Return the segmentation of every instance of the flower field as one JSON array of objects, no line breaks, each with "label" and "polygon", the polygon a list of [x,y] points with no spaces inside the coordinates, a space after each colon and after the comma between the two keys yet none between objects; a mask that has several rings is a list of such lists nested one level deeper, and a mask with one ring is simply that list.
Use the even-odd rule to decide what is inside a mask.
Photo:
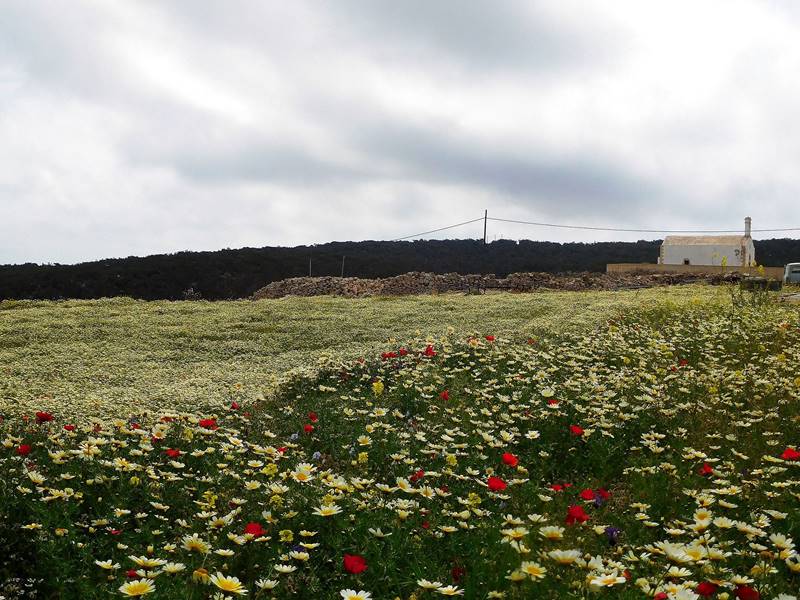
[{"label": "flower field", "polygon": [[44,409],[63,416],[124,417],[169,407],[183,410],[214,409],[229,402],[235,389],[237,398],[254,402],[271,395],[296,374],[311,373],[330,360],[354,359],[380,353],[388,338],[409,339],[421,335],[442,336],[451,327],[461,335],[488,329],[517,339],[569,331],[583,331],[623,311],[653,306],[665,311],[697,303],[718,303],[730,296],[723,287],[683,286],[619,292],[459,295],[356,299],[322,297],[251,301],[209,302],[136,301],[128,298],[65,302],[0,301],[0,415],[29,414]]},{"label": "flower field", "polygon": [[[87,346],[80,362],[81,339],[70,343],[75,356],[56,393],[22,388],[37,370],[48,380],[58,380],[54,350],[43,350],[37,365],[30,316],[7,317],[6,328],[29,342],[2,349],[25,363],[7,362],[0,444],[0,596],[72,598],[311,598],[352,600],[430,598],[691,598],[787,599],[797,597],[800,580],[800,402],[800,311],[795,307],[732,298],[725,290],[687,288],[612,296],[552,294],[549,322],[535,321],[531,297],[480,298],[453,321],[445,321],[441,307],[468,300],[442,300],[427,313],[411,304],[360,305],[376,311],[372,326],[397,338],[363,336],[358,345],[336,344],[311,329],[337,329],[332,316],[318,324],[306,314],[307,336],[296,341],[315,368],[283,376],[276,370],[298,358],[264,351],[266,365],[257,370],[257,342],[223,360],[189,361],[199,350],[184,350],[180,369],[193,364],[204,379],[229,367],[235,379],[204,387],[190,384],[191,396],[172,381],[148,394],[144,363],[163,375],[169,367],[147,358],[133,370],[110,370],[107,390],[117,403],[89,398],[93,352],[114,361],[113,348],[125,350],[108,310],[127,320],[135,310],[248,310],[243,307],[109,303],[89,313],[106,324],[90,333],[102,350]],[[228,352],[236,343],[219,332],[230,326],[204,327]],[[196,314],[176,331],[198,336]],[[575,310],[593,300],[602,308],[581,314],[576,325]],[[59,309],[44,305],[10,309],[51,311]],[[344,314],[356,327],[365,314]],[[499,310],[517,301],[519,313]],[[169,345],[141,350],[169,353]],[[256,303],[256,312],[275,305]]]}]

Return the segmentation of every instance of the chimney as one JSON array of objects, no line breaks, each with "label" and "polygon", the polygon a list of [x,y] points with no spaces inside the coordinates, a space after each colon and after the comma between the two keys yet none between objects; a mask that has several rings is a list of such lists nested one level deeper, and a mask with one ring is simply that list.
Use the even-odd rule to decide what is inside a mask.
[{"label": "chimney", "polygon": [[745,237],[750,237],[751,235],[751,216],[750,218],[749,216],[745,218]]}]

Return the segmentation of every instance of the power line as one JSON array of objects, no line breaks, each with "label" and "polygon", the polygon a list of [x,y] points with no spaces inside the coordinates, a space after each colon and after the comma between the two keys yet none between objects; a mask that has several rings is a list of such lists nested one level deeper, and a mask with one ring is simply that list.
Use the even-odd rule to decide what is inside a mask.
[{"label": "power line", "polygon": [[[396,238],[390,241],[399,241],[447,230],[482,221],[490,220],[500,222],[556,228],[599,231],[639,233],[704,234],[741,233],[743,229],[664,229],[642,228],[624,228],[561,224],[489,217],[485,213],[483,217],[407,236]],[[752,229],[751,232],[781,232],[800,231],[800,227],[791,227],[789,228],[768,228]]]},{"label": "power line", "polygon": [[390,241],[400,241],[415,237],[418,237],[424,235],[458,227],[469,224],[484,220],[484,216],[479,218],[436,229],[415,234],[407,236],[396,238]]},{"label": "power line", "polygon": [[[618,228],[560,224],[526,221],[489,217],[488,220],[511,223],[523,224],[547,227],[617,232],[658,233],[740,233],[743,229],[705,230],[671,230],[640,228]],[[792,228],[752,229],[751,232],[770,232],[793,231],[800,231],[800,227],[794,227]]]}]

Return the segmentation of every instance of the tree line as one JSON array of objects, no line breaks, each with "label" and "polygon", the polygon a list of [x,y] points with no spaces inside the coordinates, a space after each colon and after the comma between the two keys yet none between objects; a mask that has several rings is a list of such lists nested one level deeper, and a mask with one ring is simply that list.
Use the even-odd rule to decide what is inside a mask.
[{"label": "tree line", "polygon": [[[551,272],[604,271],[608,262],[657,262],[661,240],[629,242],[561,243],[524,240],[498,240],[485,245],[479,240],[417,240],[398,241],[335,242],[312,246],[227,249],[210,252],[185,252],[94,261],[71,265],[39,264],[0,265],[0,299],[85,299],[120,296],[151,300],[195,298],[214,300],[247,297],[268,283],[289,277],[308,276],[310,267],[312,276],[341,276],[343,256],[345,276],[376,278],[394,276],[411,271],[475,273],[505,276],[514,272],[538,271]],[[800,261],[800,240],[788,239],[755,240],[756,258],[760,265],[777,266]]]}]

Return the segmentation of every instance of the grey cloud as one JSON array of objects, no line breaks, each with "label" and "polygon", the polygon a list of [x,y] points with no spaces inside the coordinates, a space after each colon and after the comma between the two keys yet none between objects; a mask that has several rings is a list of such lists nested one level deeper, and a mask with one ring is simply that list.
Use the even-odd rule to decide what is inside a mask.
[{"label": "grey cloud", "polygon": [[107,26],[102,16],[91,10],[82,10],[76,6],[50,0],[34,3],[18,0],[9,0],[3,3],[0,25],[0,62],[8,62],[20,66],[31,81],[40,83],[49,88],[55,88],[59,93],[71,95],[94,89],[96,93],[102,93],[120,74],[105,58],[99,47],[98,37]]},{"label": "grey cloud", "polygon": [[[390,1],[347,0],[336,4],[335,10],[341,24],[353,28],[367,41],[391,56],[399,57],[406,53],[412,56],[428,55],[443,56],[462,63],[467,68],[503,70],[531,67],[545,71],[557,71],[566,67],[609,60],[618,49],[609,26],[596,23],[596,27],[580,29],[557,18],[542,8],[547,5],[541,2],[511,2],[504,0],[489,2],[473,2],[458,0],[443,0],[435,2],[424,0]],[[386,48],[391,44],[397,46],[394,52]]]},{"label": "grey cloud", "polygon": [[[317,156],[302,146],[226,126],[223,122],[211,127],[207,116],[184,110],[171,124],[182,132],[192,132],[195,120],[205,122],[198,139],[186,139],[184,134],[178,135],[175,148],[163,134],[145,144],[131,141],[130,155],[138,161],[171,167],[184,178],[200,184],[261,183],[296,185],[322,185],[331,183],[416,182],[470,186],[507,195],[522,206],[547,207],[553,215],[580,209],[583,214],[630,214],[637,211],[643,200],[652,201],[661,196],[659,186],[616,165],[599,159],[580,156],[550,156],[542,149],[504,145],[502,150],[490,146],[483,140],[455,133],[450,122],[433,122],[423,125],[376,112],[353,115],[347,121],[335,112],[312,115],[315,119],[326,119],[334,123],[343,151],[363,157],[358,165],[338,163],[331,157]],[[202,137],[204,131],[216,131],[209,138]]]},{"label": "grey cloud", "polygon": [[[719,22],[703,11],[718,51],[707,52],[708,39],[675,42],[668,33],[696,15],[687,2],[671,8],[679,17],[663,26],[642,16],[643,0],[531,2],[496,1],[346,0],[331,3],[186,0],[121,3],[5,0],[0,23],[0,260],[57,260],[225,245],[298,244],[332,239],[389,238],[462,220],[486,206],[497,215],[591,224],[680,226],[737,225],[746,210],[760,223],[776,226],[794,205],[800,184],[793,161],[800,151],[797,112],[800,90],[791,75],[800,63],[800,15],[792,2],[709,2],[727,15]],[[591,239],[579,231],[547,230],[550,239]]]},{"label": "grey cloud", "polygon": [[216,150],[200,153],[189,150],[170,159],[171,163],[180,175],[198,183],[217,184],[258,182],[265,183],[295,185],[317,185],[344,181],[353,182],[359,180],[364,174],[355,169],[316,157],[301,148],[285,145],[256,142],[241,144],[232,151],[220,152]]},{"label": "grey cloud", "polygon": [[355,183],[368,175],[356,166],[339,161],[333,156],[322,155],[294,140],[248,129],[205,112],[168,102],[162,102],[160,106],[159,130],[143,130],[142,126],[149,124],[148,118],[119,144],[119,150],[131,164],[143,167],[169,169],[191,184],[221,186],[252,183],[306,186],[336,183]]}]

